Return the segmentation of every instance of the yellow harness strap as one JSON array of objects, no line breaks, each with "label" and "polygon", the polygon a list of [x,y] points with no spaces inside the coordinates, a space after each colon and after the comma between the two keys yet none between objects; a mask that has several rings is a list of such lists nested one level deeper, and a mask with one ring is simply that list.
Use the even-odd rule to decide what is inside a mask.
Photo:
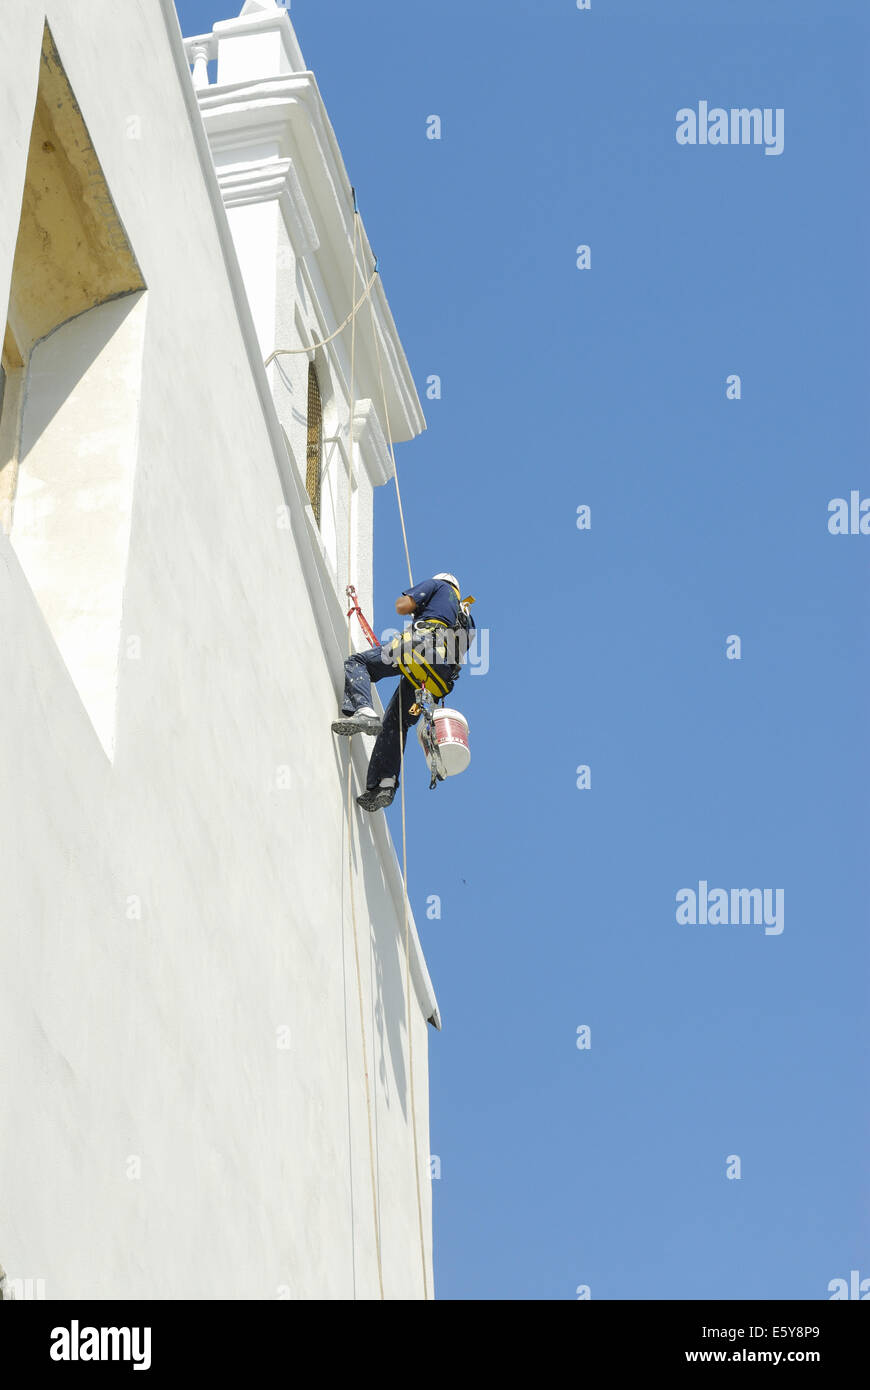
[{"label": "yellow harness strap", "polygon": [[[425,660],[419,646],[421,639],[419,633],[415,633],[413,627],[393,639],[389,649],[390,656],[404,676],[417,688],[424,686],[434,699],[442,699],[448,694],[450,687],[437,673],[431,664]],[[427,619],[426,624],[433,627],[437,626],[448,627],[446,621],[438,619]]]}]

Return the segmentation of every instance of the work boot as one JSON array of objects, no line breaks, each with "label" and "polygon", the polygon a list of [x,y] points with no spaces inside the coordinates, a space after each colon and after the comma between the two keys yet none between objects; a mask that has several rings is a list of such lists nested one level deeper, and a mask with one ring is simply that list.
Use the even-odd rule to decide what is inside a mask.
[{"label": "work boot", "polygon": [[357,804],[363,809],[369,812],[373,812],[384,809],[393,802],[397,788],[391,781],[374,788],[368,788],[356,798]]},{"label": "work boot", "polygon": [[376,735],[381,731],[382,721],[372,708],[365,707],[332,723],[331,727],[333,732],[345,736],[350,736],[359,732]]}]

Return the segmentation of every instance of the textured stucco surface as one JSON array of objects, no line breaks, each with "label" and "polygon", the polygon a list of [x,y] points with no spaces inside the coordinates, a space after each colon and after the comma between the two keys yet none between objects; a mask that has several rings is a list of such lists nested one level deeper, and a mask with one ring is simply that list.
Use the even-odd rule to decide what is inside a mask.
[{"label": "textured stucco surface", "polygon": [[7,313],[19,347],[22,351],[66,320],[107,298],[145,288],[97,159],[80,108],[71,90],[49,31],[44,32],[36,106],[33,118],[25,187],[22,197],[12,296]]},{"label": "textured stucco surface", "polygon": [[[0,597],[6,630],[0,653],[5,722],[0,767],[0,832],[7,866],[0,912],[0,1004],[6,1041],[0,1066],[0,1258],[10,1278],[44,1279],[47,1297],[243,1298],[376,1296],[368,1148],[344,827],[345,757],[328,730],[337,695],[338,663],[315,619],[294,532],[275,524],[286,495],[247,353],[158,0],[90,0],[87,24],[74,0],[7,0],[1,88],[0,302],[8,295],[45,14],[146,283],[137,438],[129,504],[129,546],[115,579],[122,602],[113,759],[109,759],[10,538],[0,535]],[[355,811],[358,842],[354,873],[375,1123],[386,1296],[419,1297],[422,1285],[412,1153],[402,934],[389,855],[377,828]],[[429,1232],[427,1024],[415,993],[411,1007],[425,1227]]]}]

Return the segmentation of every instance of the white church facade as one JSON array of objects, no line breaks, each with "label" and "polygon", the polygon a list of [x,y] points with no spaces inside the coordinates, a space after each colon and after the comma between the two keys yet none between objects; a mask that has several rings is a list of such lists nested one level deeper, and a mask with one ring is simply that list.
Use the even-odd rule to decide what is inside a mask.
[{"label": "white church facade", "polygon": [[306,69],[285,5],[253,0],[208,34],[182,39],[172,0],[7,0],[1,55],[0,303],[6,307],[0,379],[0,572],[4,714],[0,815],[5,867],[0,923],[0,1002],[5,1040],[0,1068],[0,1256],[7,1297],[159,1299],[408,1299],[432,1297],[427,1048],[440,1016],[384,815],[347,814],[348,757],[354,796],[362,785],[370,742],[332,736],[348,639],[346,584],[372,614],[372,491],[393,478],[389,441],[411,440],[426,424],[315,76]]}]

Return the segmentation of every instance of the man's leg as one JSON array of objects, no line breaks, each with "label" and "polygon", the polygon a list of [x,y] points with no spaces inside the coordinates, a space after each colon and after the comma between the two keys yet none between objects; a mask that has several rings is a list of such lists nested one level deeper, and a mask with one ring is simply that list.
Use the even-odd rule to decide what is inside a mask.
[{"label": "man's leg", "polygon": [[383,648],[374,648],[349,656],[345,661],[345,689],[341,708],[344,718],[332,723],[333,732],[348,735],[358,732],[379,733],[381,722],[372,705],[371,683],[391,675],[395,676],[397,672],[394,664],[383,662]]},{"label": "man's leg", "polygon": [[398,787],[402,758],[408,729],[416,724],[420,714],[411,715],[410,710],[416,699],[416,689],[407,678],[403,676],[385,713],[382,727],[372,752],[366,780],[366,790],[356,800],[366,810],[378,810],[390,804]]}]

